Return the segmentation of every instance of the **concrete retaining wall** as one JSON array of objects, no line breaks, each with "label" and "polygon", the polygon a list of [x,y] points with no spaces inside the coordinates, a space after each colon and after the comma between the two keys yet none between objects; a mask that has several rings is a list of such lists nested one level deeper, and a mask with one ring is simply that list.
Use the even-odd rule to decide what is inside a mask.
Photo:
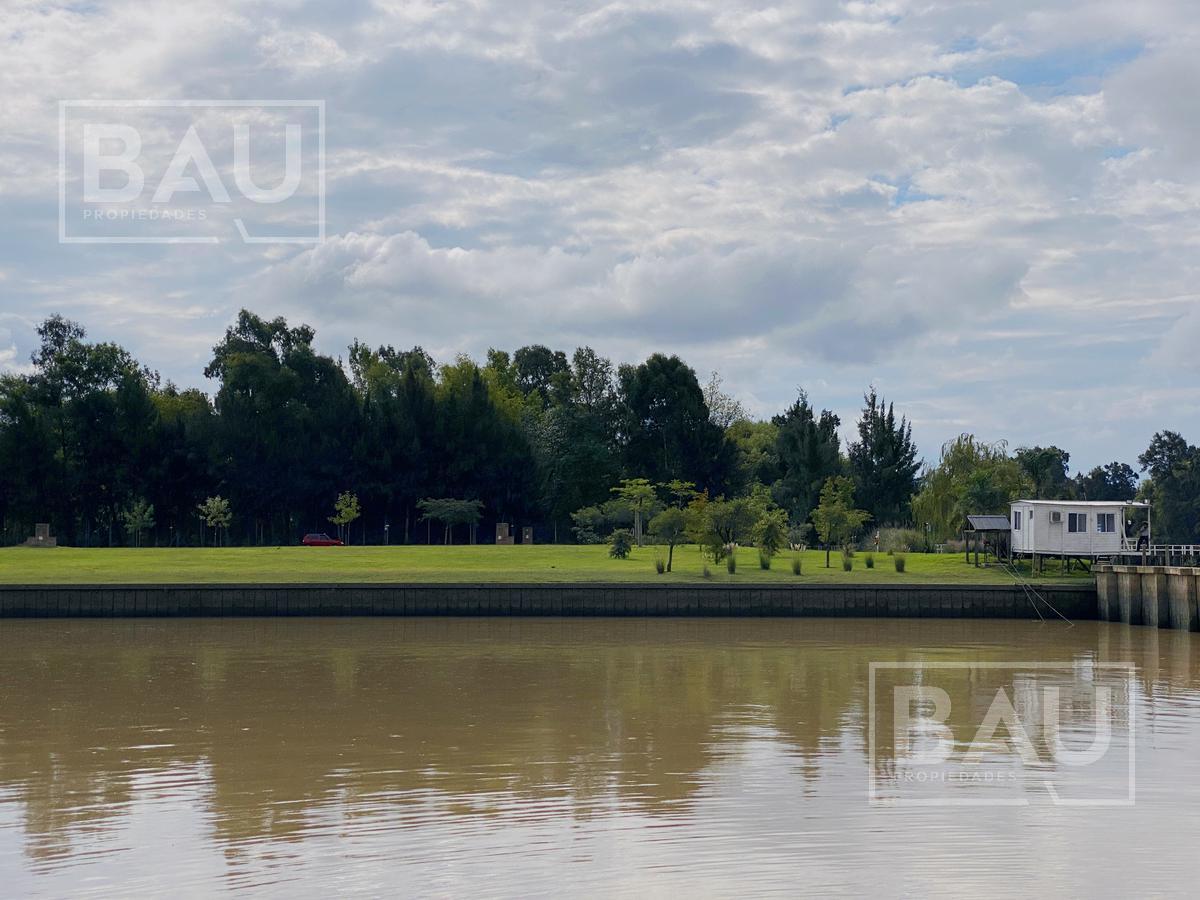
[{"label": "concrete retaining wall", "polygon": [[1102,619],[1130,624],[1190,631],[1200,631],[1200,569],[1183,567],[1098,565],[1096,569],[1097,615]]},{"label": "concrete retaining wall", "polygon": [[[225,585],[176,584],[171,585],[0,586],[0,618],[184,616],[344,616],[351,615],[482,616],[828,616],[1038,619],[1057,617],[1052,610],[1018,586],[898,585],[856,586],[822,585],[671,585],[651,584],[453,585],[315,584]],[[1038,594],[1069,619],[1095,619],[1098,598],[1092,585],[1039,587]]]}]

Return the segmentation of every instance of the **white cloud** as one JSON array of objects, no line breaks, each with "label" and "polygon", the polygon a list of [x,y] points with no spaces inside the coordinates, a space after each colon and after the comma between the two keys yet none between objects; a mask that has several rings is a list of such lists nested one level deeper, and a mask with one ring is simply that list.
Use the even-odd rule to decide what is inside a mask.
[{"label": "white cloud", "polygon": [[[1076,448],[1077,462],[1137,454],[1161,418],[1187,430],[1164,395],[1146,393],[1130,369],[1170,384],[1190,366],[1200,327],[1194,311],[1198,102],[1182,87],[1196,80],[1198,25],[1185,4],[1015,0],[966,4],[814,0],[780,5],[725,0],[544,4],[458,0],[442,3],[355,2],[330,6],[298,0],[184,7],[128,1],[76,6],[12,3],[0,36],[0,203],[0,310],[32,320],[53,310],[75,316],[181,382],[197,383],[205,354],[239,305],[306,320],[335,354],[353,336],[477,354],[490,345],[587,343],[626,360],[660,348],[685,355],[701,372],[715,367],[764,414],[783,406],[801,384],[850,419],[869,380],[912,413],[927,454],[963,427],[1019,443],[1053,439]],[[83,96],[325,98],[328,112],[330,241],[314,250],[245,247],[128,249],[59,247],[55,223],[57,99]],[[1098,447],[1093,435],[1115,408],[1137,410]],[[14,330],[14,359],[27,355],[30,328]]]}]

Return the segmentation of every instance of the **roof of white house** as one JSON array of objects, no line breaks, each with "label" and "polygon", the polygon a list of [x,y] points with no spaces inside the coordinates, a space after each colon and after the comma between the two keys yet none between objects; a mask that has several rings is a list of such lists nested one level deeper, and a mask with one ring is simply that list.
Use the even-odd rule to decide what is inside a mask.
[{"label": "roof of white house", "polygon": [[1012,501],[1010,505],[1022,504],[1037,505],[1084,507],[1102,507],[1149,508],[1152,504],[1141,501],[1124,501],[1120,500],[1106,501],[1053,500],[1039,500],[1024,499]]}]

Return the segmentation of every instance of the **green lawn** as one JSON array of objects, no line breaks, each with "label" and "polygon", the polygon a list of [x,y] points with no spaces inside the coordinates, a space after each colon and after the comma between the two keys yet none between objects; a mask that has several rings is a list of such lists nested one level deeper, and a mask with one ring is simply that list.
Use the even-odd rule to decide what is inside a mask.
[{"label": "green lawn", "polygon": [[[181,582],[238,583],[327,582],[461,583],[514,582],[702,582],[704,561],[695,546],[676,548],[673,574],[657,575],[654,564],[660,548],[639,548],[626,560],[609,559],[606,546],[476,546],[332,547],[138,549],[0,548],[0,583],[158,583]],[[892,556],[877,554],[875,569],[866,569],[864,553],[856,555],[853,572],[844,573],[838,553],[831,556],[831,568],[824,568],[824,552],[812,550],[802,553],[803,573],[798,579],[791,571],[792,553],[777,555],[769,572],[760,569],[756,550],[747,547],[739,552],[737,574],[730,576],[723,565],[709,564],[712,581],[744,583],[790,582],[813,583],[1010,583],[1013,579],[999,568],[974,568],[959,555],[907,554],[907,572],[896,573]],[[1060,582],[1048,566],[1043,582]],[[1070,580],[1081,581],[1088,577],[1076,574]]]}]

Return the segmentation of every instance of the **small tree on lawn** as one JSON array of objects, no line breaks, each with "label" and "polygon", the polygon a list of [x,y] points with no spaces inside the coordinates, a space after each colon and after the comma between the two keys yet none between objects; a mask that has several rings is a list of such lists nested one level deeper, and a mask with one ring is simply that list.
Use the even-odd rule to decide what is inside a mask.
[{"label": "small tree on lawn", "polygon": [[812,515],[819,537],[826,545],[826,568],[830,567],[830,548],[833,543],[844,544],[870,518],[870,514],[863,510],[854,508],[854,488],[852,479],[844,476],[837,476],[827,479],[821,491],[819,505]]},{"label": "small tree on lawn", "polygon": [[335,504],[335,514],[327,519],[332,523],[337,525],[339,538],[343,540],[346,545],[350,544],[349,533],[349,525],[360,517],[361,513],[358,497],[353,492],[347,491],[339,495]]},{"label": "small tree on lawn", "polygon": [[756,520],[754,506],[749,498],[736,498],[732,500],[708,500],[690,505],[693,522],[692,530],[702,547],[719,563],[739,543],[750,536]]},{"label": "small tree on lawn", "polygon": [[142,543],[142,535],[146,531],[155,527],[154,506],[143,499],[139,499],[121,514],[125,529],[129,532],[134,546],[139,548]]},{"label": "small tree on lawn", "polygon": [[199,515],[206,526],[213,529],[213,536],[214,546],[219,545],[223,529],[227,529],[231,522],[232,516],[230,502],[218,495],[206,499],[198,508]]},{"label": "small tree on lawn", "polygon": [[785,511],[777,507],[764,512],[755,525],[752,534],[755,543],[759,550],[769,556],[775,556],[788,542],[788,530],[787,515]]},{"label": "small tree on lawn", "polygon": [[650,533],[658,540],[668,545],[668,557],[666,565],[666,572],[672,572],[673,553],[674,547],[683,541],[687,527],[687,518],[684,510],[674,507],[670,507],[654,517],[649,524]]},{"label": "small tree on lawn", "polygon": [[634,537],[638,547],[642,546],[643,541],[642,518],[645,507],[655,501],[656,497],[655,489],[647,479],[643,478],[623,479],[621,484],[611,489],[619,498],[629,506],[634,515]]},{"label": "small tree on lawn", "polygon": [[426,498],[418,501],[417,505],[422,514],[422,520],[435,520],[443,523],[443,544],[451,544],[455,525],[464,524],[469,526],[469,542],[473,543],[474,528],[479,522],[484,504],[479,500],[462,500],[451,498]]}]

